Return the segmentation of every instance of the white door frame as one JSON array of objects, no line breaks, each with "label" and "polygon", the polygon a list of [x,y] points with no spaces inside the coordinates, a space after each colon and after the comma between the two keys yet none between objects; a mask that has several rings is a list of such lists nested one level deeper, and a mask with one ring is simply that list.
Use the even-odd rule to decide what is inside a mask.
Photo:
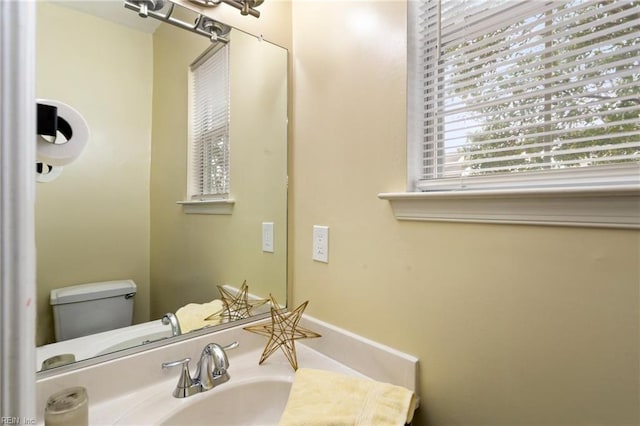
[{"label": "white door frame", "polygon": [[35,325],[36,310],[34,213],[35,201],[35,143],[36,121],[35,88],[35,63],[36,5],[35,1],[0,0],[0,416],[17,418],[21,425],[36,419],[35,396],[36,392]]}]

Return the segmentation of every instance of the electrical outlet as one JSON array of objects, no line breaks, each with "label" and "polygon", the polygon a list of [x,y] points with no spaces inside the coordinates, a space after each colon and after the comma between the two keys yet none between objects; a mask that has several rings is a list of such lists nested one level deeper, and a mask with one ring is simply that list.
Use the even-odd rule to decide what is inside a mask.
[{"label": "electrical outlet", "polygon": [[272,253],[274,252],[274,222],[262,222],[262,251]]},{"label": "electrical outlet", "polygon": [[312,259],[321,262],[328,263],[329,249],[329,227],[325,226],[313,225],[313,248]]}]

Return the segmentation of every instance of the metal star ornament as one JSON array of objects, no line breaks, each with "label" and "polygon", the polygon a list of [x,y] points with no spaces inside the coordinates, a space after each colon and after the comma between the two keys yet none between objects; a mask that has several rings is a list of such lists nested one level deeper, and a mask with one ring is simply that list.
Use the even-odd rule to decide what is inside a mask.
[{"label": "metal star ornament", "polygon": [[248,296],[248,286],[245,280],[237,293],[233,293],[219,285],[217,286],[219,290],[223,304],[223,310],[222,314],[223,322],[228,322],[241,319],[245,319],[253,315],[252,310],[257,307],[262,306],[269,301],[266,299],[258,299],[249,301]]},{"label": "metal star ornament", "polygon": [[305,302],[292,311],[276,308],[278,305],[273,296],[270,296],[271,304],[271,323],[244,327],[247,331],[266,336],[269,338],[259,362],[261,364],[280,347],[294,370],[298,369],[297,357],[295,347],[295,340],[309,338],[316,338],[322,335],[302,327],[298,324],[309,301]]}]

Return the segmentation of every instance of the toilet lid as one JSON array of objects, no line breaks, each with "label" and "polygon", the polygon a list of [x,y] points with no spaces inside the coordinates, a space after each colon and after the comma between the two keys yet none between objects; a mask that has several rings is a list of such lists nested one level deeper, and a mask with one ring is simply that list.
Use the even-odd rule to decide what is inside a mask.
[{"label": "toilet lid", "polygon": [[91,300],[97,300],[112,297],[135,294],[136,292],[136,284],[131,280],[117,280],[91,283],[77,285],[51,290],[50,297],[50,304],[54,305],[81,302]]}]

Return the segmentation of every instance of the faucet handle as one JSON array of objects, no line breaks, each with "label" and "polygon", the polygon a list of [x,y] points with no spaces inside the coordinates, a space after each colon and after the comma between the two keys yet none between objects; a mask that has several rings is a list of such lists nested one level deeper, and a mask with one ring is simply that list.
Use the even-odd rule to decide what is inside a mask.
[{"label": "faucet handle", "polygon": [[222,349],[226,350],[224,351],[237,348],[239,345],[240,344],[236,341],[233,342],[225,346],[222,346]]},{"label": "faucet handle", "polygon": [[178,383],[172,395],[177,398],[182,398],[190,396],[200,391],[199,386],[192,380],[189,369],[189,363],[191,359],[189,357],[179,360],[170,362],[162,363],[162,369],[181,366],[182,368]]}]

